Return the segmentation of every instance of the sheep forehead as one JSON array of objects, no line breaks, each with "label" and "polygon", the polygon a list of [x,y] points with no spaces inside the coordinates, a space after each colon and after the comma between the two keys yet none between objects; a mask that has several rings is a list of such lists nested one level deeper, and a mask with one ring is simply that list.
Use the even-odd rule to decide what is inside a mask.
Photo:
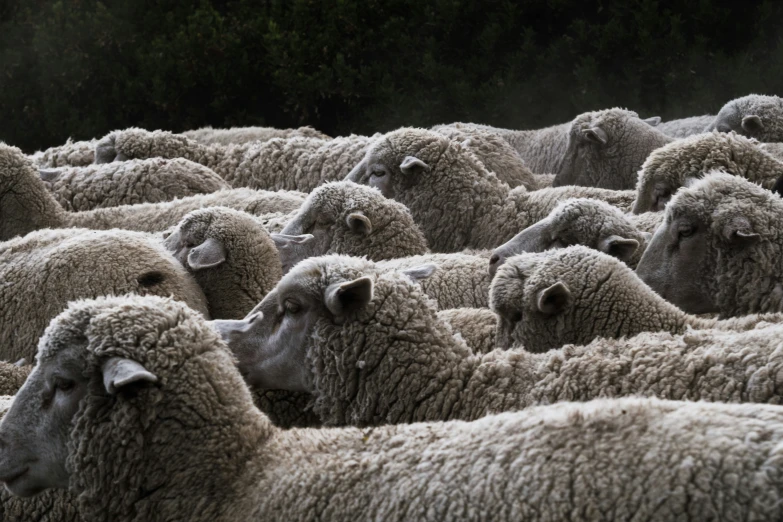
[{"label": "sheep forehead", "polygon": [[10,178],[17,175],[15,171],[20,168],[27,167],[32,168],[32,165],[20,149],[0,142],[0,177]]},{"label": "sheep forehead", "polygon": [[783,108],[783,99],[776,96],[761,95],[755,94],[751,94],[734,100],[731,102],[743,115],[747,115],[766,112],[779,111]]},{"label": "sheep forehead", "polygon": [[353,280],[376,271],[375,264],[363,258],[340,255],[329,255],[319,257],[309,258],[300,262],[277,283],[281,294],[289,292],[305,291],[309,292],[322,293],[329,285]]},{"label": "sheep forehead", "polygon": [[628,119],[638,119],[638,114],[632,111],[618,108],[614,108],[598,111],[585,113],[577,117],[572,126],[573,130],[582,131],[593,127],[600,126],[607,131],[618,125],[623,125]]}]

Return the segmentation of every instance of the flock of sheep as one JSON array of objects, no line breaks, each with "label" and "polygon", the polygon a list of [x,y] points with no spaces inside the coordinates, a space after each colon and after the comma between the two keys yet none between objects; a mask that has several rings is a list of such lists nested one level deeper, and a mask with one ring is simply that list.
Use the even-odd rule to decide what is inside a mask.
[{"label": "flock of sheep", "polygon": [[181,134],[132,128],[29,155],[0,142],[0,362],[0,516],[2,521],[474,520],[783,520],[783,381],[783,127],[783,98],[751,95],[728,102],[717,114],[664,122],[618,108],[580,114],[571,122],[539,130],[517,131],[463,123],[332,138],[312,129],[201,129]]}]

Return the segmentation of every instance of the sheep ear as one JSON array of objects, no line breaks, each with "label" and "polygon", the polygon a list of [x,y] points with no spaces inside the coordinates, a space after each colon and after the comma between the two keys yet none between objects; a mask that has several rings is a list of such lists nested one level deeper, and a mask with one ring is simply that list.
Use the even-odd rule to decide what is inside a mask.
[{"label": "sheep ear", "polygon": [[558,282],[539,292],[537,303],[539,311],[546,315],[554,315],[563,311],[570,303],[572,299],[571,293],[567,286],[562,282]]},{"label": "sheep ear", "polygon": [[763,124],[761,120],[758,116],[754,115],[748,115],[743,118],[741,124],[743,129],[747,132],[751,133],[755,133],[760,131],[764,128]]},{"label": "sheep ear", "polygon": [[329,311],[336,316],[340,316],[350,312],[358,310],[366,306],[373,299],[373,282],[369,277],[364,276],[355,280],[347,282],[333,284],[328,287],[325,294],[325,303]]},{"label": "sheep ear", "polygon": [[104,385],[107,392],[111,394],[115,394],[122,388],[131,384],[144,382],[151,383],[155,383],[159,380],[155,375],[146,370],[143,365],[133,360],[119,357],[111,357],[103,365],[102,369]]},{"label": "sheep ear", "polygon": [[745,216],[739,216],[732,219],[724,225],[723,232],[724,237],[731,245],[742,248],[750,246],[758,242],[762,238],[759,234],[754,232],[750,222]]},{"label": "sheep ear", "polygon": [[209,238],[198,246],[191,249],[188,255],[187,260],[189,267],[193,270],[199,270],[216,267],[225,262],[226,258],[226,251],[224,245],[216,239]]},{"label": "sheep ear", "polygon": [[372,234],[372,222],[363,212],[360,211],[349,214],[346,218],[346,223],[351,231],[358,234],[361,234],[366,236]]},{"label": "sheep ear", "polygon": [[421,172],[430,170],[430,167],[426,163],[419,159],[413,156],[406,156],[400,165],[401,171],[406,174],[417,174]]},{"label": "sheep ear", "polygon": [[649,125],[654,127],[658,126],[661,122],[661,117],[657,116],[652,117],[641,120],[643,121]]},{"label": "sheep ear", "polygon": [[59,178],[61,171],[58,169],[39,169],[39,174],[41,181],[52,182]]},{"label": "sheep ear", "polygon": [[433,275],[437,269],[437,264],[429,263],[402,270],[402,273],[408,277],[415,282],[427,279]]},{"label": "sheep ear", "polygon": [[638,248],[639,244],[637,240],[630,238],[626,238],[616,235],[612,235],[599,241],[598,248],[601,251],[622,261],[626,262],[631,258]]},{"label": "sheep ear", "polygon": [[311,234],[293,235],[273,233],[270,236],[277,248],[280,249],[293,245],[302,245],[307,243],[315,237]]},{"label": "sheep ear", "polygon": [[608,137],[605,131],[599,127],[595,127],[584,130],[584,136],[587,140],[597,144],[604,145],[608,142]]}]

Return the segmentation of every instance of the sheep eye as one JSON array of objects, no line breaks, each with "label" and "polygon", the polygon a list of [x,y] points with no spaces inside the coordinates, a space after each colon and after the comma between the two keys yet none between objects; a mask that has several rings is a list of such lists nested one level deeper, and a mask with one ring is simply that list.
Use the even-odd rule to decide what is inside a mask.
[{"label": "sheep eye", "polygon": [[694,227],[690,226],[684,226],[680,228],[679,229],[678,233],[680,238],[686,238],[692,236],[695,230]]},{"label": "sheep eye", "polygon": [[55,381],[55,389],[63,392],[67,392],[71,390],[75,387],[75,381],[69,379],[59,378]]},{"label": "sheep eye", "polygon": [[298,313],[301,309],[301,307],[296,303],[292,301],[288,300],[284,303],[285,314],[289,315],[293,315]]},{"label": "sheep eye", "polygon": [[509,317],[510,322],[515,323],[519,323],[522,319],[523,315],[521,311],[514,311]]},{"label": "sheep eye", "polygon": [[564,248],[568,246],[566,242],[559,238],[553,238],[551,242],[551,248]]},{"label": "sheep eye", "polygon": [[387,173],[383,170],[376,170],[371,173],[371,176],[380,177],[378,178],[386,176]]}]

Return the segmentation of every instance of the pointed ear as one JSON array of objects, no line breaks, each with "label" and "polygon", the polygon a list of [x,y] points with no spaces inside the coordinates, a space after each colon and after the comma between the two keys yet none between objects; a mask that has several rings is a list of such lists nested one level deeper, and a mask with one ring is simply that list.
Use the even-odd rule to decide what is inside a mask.
[{"label": "pointed ear", "polygon": [[741,124],[743,129],[747,132],[752,134],[763,130],[764,126],[761,120],[758,116],[754,115],[748,115],[743,118]]},{"label": "pointed ear", "polygon": [[358,212],[350,213],[346,218],[346,223],[350,230],[357,234],[361,234],[366,236],[372,234],[372,222],[362,211],[356,211]]},{"label": "pointed ear", "polygon": [[605,131],[599,127],[595,127],[587,129],[582,133],[587,140],[597,144],[604,145],[608,142],[608,137]]},{"label": "pointed ear", "polygon": [[111,357],[103,365],[102,369],[104,385],[107,392],[111,394],[115,394],[122,388],[131,384],[145,382],[150,383],[154,383],[158,381],[157,377],[145,369],[143,365],[133,360],[119,357]]},{"label": "pointed ear", "polygon": [[626,238],[616,235],[612,235],[600,240],[598,244],[598,250],[599,250],[622,261],[628,262],[639,247],[639,243],[637,240],[630,238]]},{"label": "pointed ear", "polygon": [[42,181],[51,182],[55,181],[59,177],[62,172],[58,169],[39,169],[39,176]]},{"label": "pointed ear", "polygon": [[417,174],[431,169],[426,163],[419,159],[413,156],[406,156],[400,165],[401,171],[406,174]]},{"label": "pointed ear", "polygon": [[411,279],[415,282],[427,279],[433,275],[437,269],[437,264],[429,263],[402,270],[402,273]]},{"label": "pointed ear", "polygon": [[209,238],[201,244],[191,249],[188,255],[187,262],[191,269],[195,271],[215,267],[225,262],[226,258],[226,251],[224,245],[218,240],[213,238]]},{"label": "pointed ear", "polygon": [[364,276],[355,280],[342,283],[336,283],[329,286],[325,293],[325,303],[329,311],[336,316],[340,316],[353,311],[359,310],[368,304],[373,299],[373,282],[369,277]]},{"label": "pointed ear", "polygon": [[723,228],[723,237],[733,246],[743,248],[750,246],[758,242],[762,238],[759,234],[755,232],[749,220],[743,216],[737,216],[728,221]]},{"label": "pointed ear", "polygon": [[538,293],[537,305],[540,312],[549,316],[557,314],[563,311],[572,301],[572,296],[570,291],[566,285],[562,282],[558,282]]},{"label": "pointed ear", "polygon": [[303,245],[310,241],[315,237],[311,234],[293,235],[273,233],[270,236],[277,248],[280,249],[294,245]]},{"label": "pointed ear", "polygon": [[641,120],[644,122],[653,127],[657,126],[661,123],[661,119],[658,115],[653,117],[648,118]]}]

